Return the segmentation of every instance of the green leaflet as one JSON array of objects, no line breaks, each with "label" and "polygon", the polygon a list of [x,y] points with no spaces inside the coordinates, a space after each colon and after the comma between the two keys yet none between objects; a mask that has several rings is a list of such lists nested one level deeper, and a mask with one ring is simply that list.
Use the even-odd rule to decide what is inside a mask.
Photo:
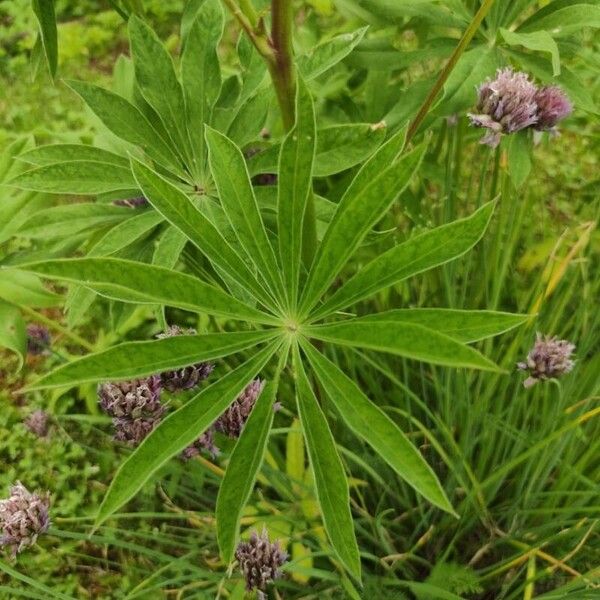
[{"label": "green leaflet", "polygon": [[117,471],[100,507],[95,523],[97,527],[138,492],[154,473],[168,461],[197,439],[220,415],[243,390],[246,386],[266,364],[277,348],[278,344],[270,344],[243,364],[200,392],[179,409],[172,413],[157,426],[132,453]]},{"label": "green leaflet", "polygon": [[530,50],[549,53],[552,61],[553,74],[555,77],[559,75],[561,70],[559,50],[555,41],[551,35],[546,31],[537,31],[529,33],[517,33],[500,27],[500,32],[506,43],[511,46],[522,46]]},{"label": "green leaflet", "polygon": [[0,299],[19,306],[24,306],[38,308],[57,306],[61,301],[61,297],[45,288],[40,281],[38,277],[30,273],[8,270],[5,269],[0,271]]},{"label": "green leaflet", "polygon": [[110,131],[125,141],[141,147],[148,156],[160,163],[174,168],[177,172],[181,173],[181,165],[176,153],[160,135],[140,110],[121,96],[97,86],[79,81],[67,81],[67,85],[77,93]]},{"label": "green leaflet", "polygon": [[278,334],[275,330],[260,331],[186,335],[147,341],[125,342],[97,353],[87,355],[59,367],[35,381],[28,389],[32,390],[77,385],[90,382],[124,380],[180,368],[199,362],[213,360],[241,351],[272,339]]},{"label": "green leaflet", "polygon": [[427,328],[419,324],[391,319],[385,321],[385,313],[381,319],[350,319],[337,323],[310,327],[303,330],[308,337],[337,344],[366,348],[398,355],[408,358],[445,366],[486,370],[497,372],[501,371],[497,365],[474,349],[449,336]]},{"label": "green leaflet", "polygon": [[40,166],[61,162],[78,161],[89,161],[113,164],[121,167],[128,168],[129,164],[128,159],[106,150],[83,144],[49,144],[51,145],[42,146],[29,150],[18,156],[18,159],[28,163]]},{"label": "green leaflet", "polygon": [[531,315],[482,310],[470,310],[423,308],[412,308],[410,309],[397,309],[353,319],[352,322],[370,323],[389,322],[414,323],[448,336],[462,343],[470,343],[498,335],[516,327],[531,319]]},{"label": "green leaflet", "polygon": [[313,321],[337,310],[356,303],[385,288],[412,276],[445,263],[462,255],[472,248],[482,237],[489,223],[495,206],[495,202],[489,202],[467,217],[422,233],[392,248],[375,258],[339,289],[320,307],[316,311]]},{"label": "green leaflet", "polygon": [[182,85],[185,103],[187,128],[189,132],[193,156],[193,170],[200,183],[204,183],[206,164],[206,150],[203,132],[204,124],[209,122],[212,109],[218,97],[221,86],[221,73],[216,48],[223,32],[224,16],[219,0],[208,0],[202,4],[187,35],[181,63]]},{"label": "green leaflet", "polygon": [[130,169],[113,164],[86,160],[76,160],[67,162],[48,164],[23,172],[7,182],[7,184],[23,189],[49,193],[87,195],[94,195],[121,190],[129,190],[136,187]]},{"label": "green leaflet", "polygon": [[218,494],[216,506],[217,535],[219,546],[224,562],[228,564],[232,561],[238,534],[239,525],[243,509],[251,493],[264,456],[274,415],[273,406],[278,388],[280,373],[287,360],[289,347],[286,347],[280,358],[278,369],[273,380],[268,383],[255,404],[239,439],[232,453]]},{"label": "green leaflet", "polygon": [[310,344],[304,344],[302,347],[327,395],[335,405],[348,427],[356,434],[367,441],[375,450],[404,480],[433,504],[452,514],[456,514],[434,472],[419,452],[394,422],[378,407],[369,400],[352,380],[348,377],[332,362],[320,353]]},{"label": "green leaflet", "polygon": [[0,347],[7,348],[17,354],[19,361],[18,371],[22,368],[27,350],[27,338],[25,326],[18,307],[4,302],[0,300]]},{"label": "green leaflet", "polygon": [[303,223],[309,197],[312,192],[312,172],[316,143],[316,128],[314,108],[312,98],[303,80],[299,77],[297,86],[296,109],[296,123],[282,143],[279,161],[278,198],[277,202],[279,253],[285,289],[287,294],[289,307],[295,311],[297,301],[302,248]]},{"label": "green leaflet", "polygon": [[53,78],[56,74],[58,60],[57,27],[54,6],[54,0],[32,0],[32,7],[38,21],[40,28],[40,33],[43,47],[50,73]]},{"label": "green leaflet", "polygon": [[134,15],[129,18],[129,36],[136,80],[143,97],[159,116],[176,146],[181,149],[184,157],[191,160],[191,145],[185,122],[185,103],[182,89],[176,74],[171,57],[152,29],[139,18]]},{"label": "green leaflet", "polygon": [[301,314],[307,313],[317,302],[333,281],[372,227],[380,220],[397,196],[402,192],[420,163],[425,150],[424,144],[404,155],[396,162],[389,165],[404,144],[404,132],[400,131],[385,144],[363,166],[349,186],[340,202],[323,240],[319,247],[308,276],[300,308]]},{"label": "green leaflet", "polygon": [[194,277],[164,268],[137,262],[113,258],[81,258],[44,261],[19,265],[19,269],[30,271],[47,278],[84,285],[111,299],[127,302],[157,304],[163,304],[189,310],[265,324],[278,323],[269,316],[237,300],[221,290]]},{"label": "green leaflet", "polygon": [[336,554],[344,566],[358,581],[361,577],[360,557],[354,532],[352,516],[350,509],[348,483],[341,460],[338,454],[332,434],[324,415],[311,388],[304,370],[297,345],[294,349],[294,362],[298,410],[305,438],[315,483],[316,492],[326,532]]},{"label": "green leaflet", "polygon": [[553,37],[561,36],[573,32],[573,30],[579,30],[583,27],[592,27],[596,28],[600,27],[600,7],[591,3],[582,2],[574,4],[573,2],[566,3],[552,2],[535,13],[518,28],[518,32],[528,32],[538,30],[545,30],[551,32]]},{"label": "green leaflet", "polygon": [[40,211],[33,215],[23,224],[17,234],[23,237],[45,239],[69,236],[91,228],[113,225],[127,220],[131,215],[131,209],[117,206],[94,203],[83,203],[81,204],[73,204],[61,205]]},{"label": "green leaflet", "polygon": [[280,273],[272,246],[267,236],[242,153],[232,141],[214,129],[206,127],[206,138],[209,149],[209,161],[214,180],[218,190],[221,204],[240,243],[275,297],[281,299],[282,286]]},{"label": "green leaflet", "polygon": [[223,236],[221,232],[205,214],[196,208],[188,196],[154,171],[137,160],[132,159],[132,169],[137,181],[145,196],[160,213],[173,225],[187,236],[213,263],[224,271],[241,285],[256,298],[260,300],[268,306],[273,306],[273,302],[241,258]]},{"label": "green leaflet", "polygon": [[524,184],[531,170],[532,164],[532,139],[527,130],[518,132],[510,138],[508,150],[508,169],[510,177],[517,190]]}]

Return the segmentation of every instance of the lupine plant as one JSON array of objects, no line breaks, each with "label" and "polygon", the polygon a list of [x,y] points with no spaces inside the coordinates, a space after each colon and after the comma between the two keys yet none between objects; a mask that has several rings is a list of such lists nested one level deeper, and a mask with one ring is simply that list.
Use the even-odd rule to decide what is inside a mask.
[{"label": "lupine plant", "polygon": [[[82,316],[97,296],[119,303],[151,306],[161,333],[154,339],[121,343],[63,364],[31,385],[29,391],[97,383],[101,409],[113,418],[116,438],[133,448],[111,481],[94,523],[97,528],[134,497],[172,458],[190,458],[205,450],[215,457],[214,431],[236,439],[216,501],[217,540],[225,564],[237,559],[250,588],[262,594],[287,557],[264,531],[239,544],[240,520],[263,463],[277,405],[298,416],[307,449],[319,511],[334,558],[358,582],[361,578],[361,559],[351,516],[348,478],[327,416],[333,415],[384,460],[391,469],[431,505],[455,517],[459,517],[433,469],[397,423],[362,391],[361,381],[345,372],[332,357],[339,347],[380,352],[451,369],[488,371],[502,377],[503,370],[473,345],[524,324],[531,316],[497,311],[399,307],[374,313],[366,302],[376,294],[466,254],[483,238],[497,202],[491,197],[468,216],[411,236],[361,263],[358,256],[366,244],[384,234],[377,227],[410,186],[429,148],[428,121],[439,93],[452,82],[451,73],[487,15],[489,30],[498,31],[507,45],[526,45],[530,37],[499,27],[517,18],[512,9],[490,11],[493,1],[487,0],[471,12],[465,5],[457,18],[467,24],[463,37],[412,119],[392,124],[322,125],[314,96],[314,80],[347,57],[364,40],[365,28],[337,37],[307,55],[294,57],[292,3],[273,0],[269,19],[248,2],[224,1],[245,33],[236,46],[240,75],[226,76],[217,51],[224,32],[225,14],[219,1],[190,2],[181,27],[182,48],[177,65],[152,28],[134,13],[127,15],[131,60],[121,63],[132,73],[123,95],[79,80],[66,82],[116,139],[113,150],[82,144],[54,144],[26,150],[19,158],[30,167],[9,180],[12,187],[33,192],[95,196],[100,201],[50,208],[34,215],[20,229],[40,238],[69,222],[74,235],[100,224],[113,226],[86,248],[86,257],[20,261],[6,276],[39,278],[67,286],[70,315]],[[471,124],[491,131],[482,141],[496,148],[507,135],[528,130],[551,131],[573,108],[562,88],[536,85],[527,74],[506,68],[472,92]],[[526,385],[570,371],[571,343],[541,338],[520,368],[530,373]],[[168,325],[165,306],[207,316],[205,333]],[[326,198],[322,178],[346,173],[336,202]],[[39,15],[46,52],[54,73],[56,64],[48,20]],[[163,388],[172,393],[190,393],[167,414],[158,396]],[[30,329],[30,348],[43,351],[51,343],[47,334]],[[264,130],[271,103],[278,105],[280,118],[271,131]],[[226,374],[212,373],[214,361],[232,365]],[[192,257],[181,271],[181,255]],[[456,98],[447,106],[462,108]]]}]

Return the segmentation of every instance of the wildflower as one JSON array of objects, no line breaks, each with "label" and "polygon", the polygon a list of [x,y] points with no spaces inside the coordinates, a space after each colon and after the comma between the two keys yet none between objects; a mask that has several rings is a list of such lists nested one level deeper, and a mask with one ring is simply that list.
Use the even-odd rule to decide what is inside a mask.
[{"label": "wildflower", "polygon": [[529,353],[525,362],[521,362],[517,364],[518,368],[529,372],[529,377],[524,381],[524,385],[527,389],[532,386],[539,380],[545,380],[559,377],[565,373],[570,372],[574,366],[574,362],[570,357],[575,349],[575,345],[566,340],[558,340],[556,337],[544,336],[538,333],[534,346]]},{"label": "wildflower", "polygon": [[[193,388],[210,375],[214,369],[214,363],[202,362],[179,369],[164,372],[160,375],[162,386],[170,392],[176,392]],[[168,327],[166,332],[162,333],[157,336],[160,339],[182,335],[194,335],[198,332],[192,328],[184,329],[176,325]]]},{"label": "wildflower", "polygon": [[113,417],[113,424],[115,428],[115,439],[136,446],[149,434],[160,421],[165,411],[164,407],[160,401],[161,384],[159,375],[153,375],[147,378],[115,383],[109,383],[103,384],[98,387],[99,404],[104,411]]},{"label": "wildflower", "polygon": [[250,383],[239,396],[217,420],[214,425],[216,430],[232,438],[238,438],[264,386],[264,382],[257,378]]},{"label": "wildflower", "polygon": [[502,135],[516,132],[536,124],[538,120],[536,96],[537,88],[534,83],[530,81],[527,74],[522,72],[515,72],[509,68],[498,70],[494,80],[484,82],[478,89],[478,95],[477,114],[467,114],[474,126],[490,129],[489,133],[482,138],[481,142],[495,148],[499,143]]},{"label": "wildflower", "polygon": [[45,533],[48,529],[50,524],[49,511],[49,493],[42,495],[31,493],[18,481],[10,489],[10,497],[0,501],[0,546],[6,546],[10,551],[13,558],[26,547],[35,544],[39,535]]},{"label": "wildflower", "polygon": [[30,432],[41,438],[48,436],[49,424],[49,416],[44,410],[37,410],[32,413],[24,420],[24,424]]},{"label": "wildflower", "polygon": [[214,458],[219,455],[220,451],[214,442],[214,430],[212,427],[207,430],[189,446],[183,450],[180,456],[183,460],[188,460],[199,455],[201,451],[207,452]]},{"label": "wildflower", "polygon": [[568,97],[560,87],[556,86],[546,86],[539,89],[536,93],[535,99],[538,106],[537,113],[538,118],[534,128],[540,131],[548,131],[555,132],[555,127],[559,121],[570,115],[573,109],[573,106]]},{"label": "wildflower", "polygon": [[134,209],[139,208],[147,207],[149,204],[148,200],[144,197],[134,197],[136,198],[121,199],[113,201],[113,205],[125,207]]},{"label": "wildflower", "polygon": [[281,576],[280,568],[286,561],[288,557],[286,553],[280,549],[279,542],[270,543],[267,531],[263,527],[263,531],[260,537],[256,531],[252,532],[248,542],[240,542],[236,548],[235,556],[239,563],[240,569],[246,581],[246,589],[250,591],[256,589],[260,599],[266,598],[265,591],[267,584]]},{"label": "wildflower", "polygon": [[29,324],[26,329],[27,337],[27,351],[32,355],[40,355],[44,353],[51,344],[51,337],[47,328],[38,324]]}]

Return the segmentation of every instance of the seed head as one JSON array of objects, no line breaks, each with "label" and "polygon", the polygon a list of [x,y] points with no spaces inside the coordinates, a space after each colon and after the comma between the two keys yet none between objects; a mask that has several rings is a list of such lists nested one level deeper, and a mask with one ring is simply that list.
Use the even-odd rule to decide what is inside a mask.
[{"label": "seed head", "polygon": [[[194,388],[211,374],[214,369],[214,364],[207,362],[201,362],[178,369],[161,373],[161,382],[163,387],[171,392],[176,392]],[[176,325],[172,325],[163,333],[156,335],[160,339],[182,335],[194,335],[198,332],[192,328],[184,329]]]},{"label": "seed head", "polygon": [[287,561],[288,555],[280,547],[279,542],[270,543],[267,531],[264,527],[260,537],[256,531],[252,532],[249,541],[239,543],[235,553],[235,557],[239,563],[240,569],[246,581],[246,588],[249,592],[254,589],[258,590],[259,598],[266,598],[264,592],[268,584],[281,576],[280,567]]},{"label": "seed head", "polygon": [[522,72],[515,72],[509,68],[497,70],[495,79],[484,82],[478,89],[477,114],[468,114],[473,126],[489,129],[488,133],[480,142],[495,148],[499,144],[502,134],[510,134],[534,125],[538,120],[536,96],[537,88],[534,83],[530,81],[527,74]]},{"label": "seed head", "polygon": [[238,438],[254,406],[264,387],[264,382],[257,378],[250,383],[240,395],[218,419],[214,424],[216,430],[232,438]]},{"label": "seed head", "polygon": [[48,492],[42,495],[31,493],[18,481],[10,489],[10,497],[0,501],[0,545],[8,548],[13,558],[26,547],[35,544],[39,535],[45,533],[48,529],[50,524],[49,511],[50,502]]},{"label": "seed head", "polygon": [[575,345],[566,340],[560,340],[555,337],[543,336],[538,333],[534,346],[529,353],[526,360],[517,364],[518,368],[529,372],[529,376],[524,382],[524,386],[528,388],[534,385],[539,380],[544,380],[556,378],[571,371],[574,365],[574,361],[570,357],[575,349]]},{"label": "seed head", "polygon": [[40,355],[44,353],[51,344],[51,337],[47,328],[38,324],[29,324],[26,329],[27,337],[27,351],[32,355]]},{"label": "seed head", "polygon": [[535,99],[538,106],[537,113],[538,118],[535,127],[536,130],[545,131],[555,131],[555,127],[557,123],[571,114],[573,106],[568,97],[560,87],[556,86],[546,86],[537,90]]},{"label": "seed head", "polygon": [[42,410],[37,410],[32,413],[24,420],[24,424],[30,432],[41,438],[48,436],[49,426],[49,414]]},{"label": "seed head", "polygon": [[113,203],[115,205],[134,209],[139,208],[147,207],[149,204],[148,200],[144,197],[136,197],[132,198],[115,200]]}]

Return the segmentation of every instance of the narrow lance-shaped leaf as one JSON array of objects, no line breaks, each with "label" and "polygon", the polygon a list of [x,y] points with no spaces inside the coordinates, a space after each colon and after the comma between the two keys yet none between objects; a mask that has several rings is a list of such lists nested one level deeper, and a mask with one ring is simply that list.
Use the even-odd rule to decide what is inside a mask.
[{"label": "narrow lance-shaped leaf", "polygon": [[349,186],[340,202],[333,219],[317,252],[305,287],[301,305],[301,314],[306,314],[315,304],[330,285],[369,231],[382,217],[395,199],[408,183],[421,160],[425,150],[424,145],[402,156],[397,162],[389,165],[404,144],[404,133],[401,131],[383,145],[361,169]]},{"label": "narrow lance-shaped leaf", "polygon": [[32,0],[32,7],[39,23],[42,42],[50,73],[53,78],[56,73],[58,62],[57,26],[54,5],[54,0]]},{"label": "narrow lance-shaped leaf", "polygon": [[97,527],[113,513],[134,496],[159,468],[193,442],[209,427],[243,390],[248,383],[264,366],[276,350],[278,344],[271,344],[243,364],[200,392],[180,408],[171,414],[154,429],[132,453],[122,465],[113,479],[98,512],[95,525]]},{"label": "narrow lance-shaped leaf", "polygon": [[237,300],[221,290],[194,277],[164,268],[137,262],[113,258],[84,258],[53,260],[19,265],[19,269],[33,272],[47,278],[84,285],[111,299],[127,302],[154,304],[163,304],[193,311],[230,317],[253,322],[270,324],[277,323],[273,318]]},{"label": "narrow lance-shaped leaf", "polygon": [[253,190],[243,155],[237,146],[225,136],[212,128],[206,127],[206,135],[209,151],[209,161],[214,180],[218,190],[221,204],[233,228],[240,243],[273,293],[279,300],[282,296],[282,288],[281,277],[273,249],[267,235]]},{"label": "narrow lance-shaped leaf", "polygon": [[132,169],[136,179],[145,196],[160,213],[171,223],[188,237],[213,264],[222,269],[256,298],[268,306],[273,307],[273,301],[241,258],[223,236],[221,232],[206,215],[196,208],[188,196],[154,171],[137,160],[132,159]]},{"label": "narrow lance-shaped leaf", "polygon": [[327,395],[332,401],[348,426],[360,437],[366,440],[397,473],[418,492],[435,505],[452,514],[456,514],[434,472],[419,452],[395,423],[378,407],[369,400],[352,380],[348,377],[332,362],[320,353],[310,344],[305,343],[303,349]]},{"label": "narrow lance-shaped leaf", "polygon": [[407,278],[457,258],[472,248],[482,237],[488,225],[495,206],[495,202],[489,202],[468,217],[430,230],[416,236],[390,249],[371,261],[326,301],[323,306],[318,308],[312,318],[316,319],[340,309],[354,304],[387,287],[395,284]]},{"label": "narrow lance-shaped leaf", "polygon": [[287,346],[281,355],[278,369],[273,380],[268,382],[258,399],[245,425],[240,438],[234,448],[219,490],[216,506],[217,536],[221,554],[225,563],[231,563],[237,540],[239,525],[244,507],[251,493],[264,456],[274,415],[273,407],[279,383],[280,373],[286,362],[288,351]]},{"label": "narrow lance-shaped leaf", "polygon": [[176,74],[171,57],[152,29],[137,16],[132,15],[129,20],[129,35],[136,80],[142,94],[147,102],[159,115],[174,143],[183,150],[182,154],[189,160],[191,155],[190,141],[185,125],[185,104],[182,89]]},{"label": "narrow lance-shaped leaf", "polygon": [[299,77],[297,87],[296,110],[296,124],[283,141],[279,161],[278,198],[278,230],[279,252],[286,292],[291,309],[295,309],[297,300],[302,249],[302,241],[303,223],[309,195],[312,191],[312,172],[316,143],[316,129],[314,108],[311,96],[303,80]]},{"label": "narrow lance-shaped leaf", "polygon": [[294,349],[294,363],[298,408],[315,482],[316,492],[326,532],[336,554],[346,569],[359,581],[361,576],[360,556],[354,532],[352,516],[350,511],[348,482],[332,434],[322,410],[319,405],[305,373],[297,345]]},{"label": "narrow lance-shaped leaf", "polygon": [[121,96],[97,86],[82,81],[67,81],[67,85],[77,93],[110,131],[122,139],[140,147],[153,159],[162,164],[173,167],[178,173],[182,172],[180,160],[170,144],[161,137],[141,111],[127,100]]},{"label": "narrow lance-shaped leaf", "polygon": [[184,335],[146,341],[126,342],[99,352],[82,357],[59,367],[43,376],[28,387],[29,390],[79,385],[83,383],[129,379],[146,376],[154,373],[178,369],[195,363],[212,360],[233,354],[269,340],[277,335],[277,331],[273,329],[265,331],[237,332],[228,333]]},{"label": "narrow lance-shaped leaf", "polygon": [[51,144],[32,149],[20,154],[17,158],[22,161],[40,166],[61,162],[76,161],[89,161],[113,164],[121,167],[128,168],[129,162],[127,158],[106,150],[83,144]]},{"label": "narrow lance-shaped leaf", "polygon": [[0,273],[0,299],[4,300],[14,305],[38,308],[56,306],[62,302],[62,297],[46,289],[35,275],[21,271],[3,270]]},{"label": "narrow lance-shaped leaf", "polygon": [[206,151],[203,133],[205,124],[210,122],[211,111],[218,97],[221,86],[221,76],[217,50],[217,46],[223,32],[224,22],[224,14],[219,0],[207,0],[202,4],[188,33],[182,57],[181,72],[186,111],[187,127],[190,133],[195,173],[202,183],[205,175],[206,159]]},{"label": "narrow lance-shaped leaf", "polygon": [[434,364],[460,368],[470,368],[500,372],[497,365],[474,349],[449,336],[415,323],[398,321],[392,317],[387,320],[383,318],[376,320],[349,319],[338,323],[309,327],[304,330],[307,336],[320,340],[348,346],[365,348],[394,354]]}]

